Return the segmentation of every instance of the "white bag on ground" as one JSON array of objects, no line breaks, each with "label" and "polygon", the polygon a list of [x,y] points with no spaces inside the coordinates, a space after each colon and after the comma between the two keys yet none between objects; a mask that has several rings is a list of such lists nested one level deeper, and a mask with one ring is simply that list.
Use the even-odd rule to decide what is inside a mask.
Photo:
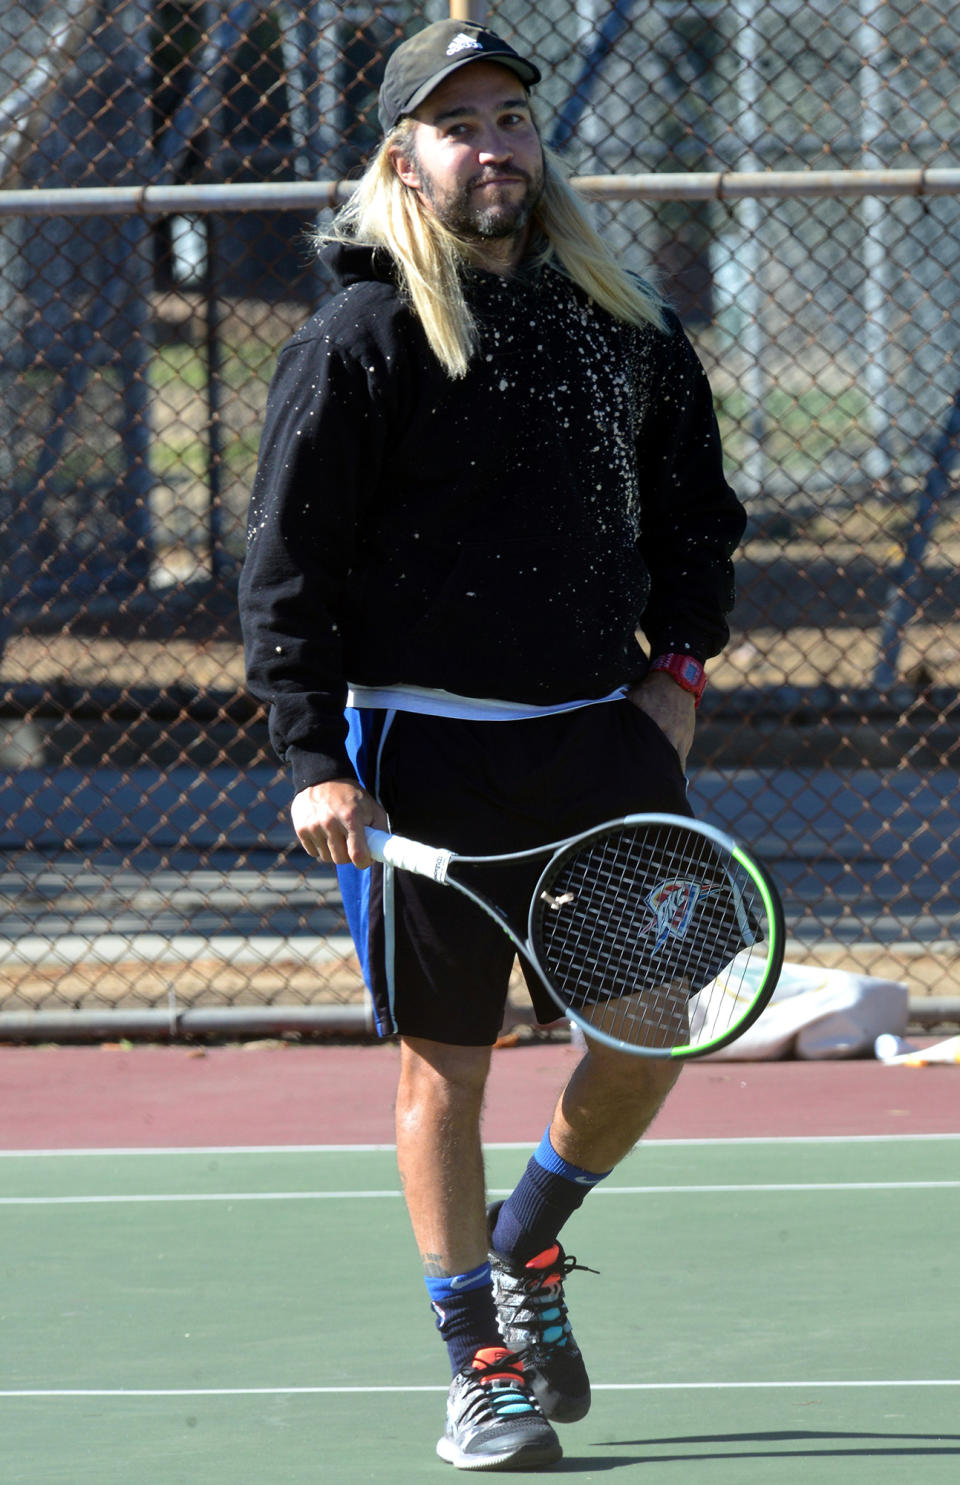
[{"label": "white bag on ground", "polygon": [[838,970],[785,963],[773,998],[755,1023],[730,1045],[708,1055],[710,1060],[752,1061],[794,1057],[805,1060],[838,1059],[872,1053],[877,1037],[884,1033],[902,1034],[907,1025],[909,993],[905,983]]}]

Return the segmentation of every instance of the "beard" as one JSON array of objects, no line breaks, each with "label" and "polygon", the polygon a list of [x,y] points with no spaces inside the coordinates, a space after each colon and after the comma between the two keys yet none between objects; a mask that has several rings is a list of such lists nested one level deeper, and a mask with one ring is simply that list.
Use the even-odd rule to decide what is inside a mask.
[{"label": "beard", "polygon": [[421,191],[437,218],[447,229],[466,241],[488,241],[515,238],[524,232],[542,195],[544,181],[542,165],[534,175],[511,165],[509,174],[519,178],[524,185],[523,195],[518,198],[513,185],[481,191],[486,180],[497,178],[488,172],[481,173],[461,187],[445,191],[420,167]]}]

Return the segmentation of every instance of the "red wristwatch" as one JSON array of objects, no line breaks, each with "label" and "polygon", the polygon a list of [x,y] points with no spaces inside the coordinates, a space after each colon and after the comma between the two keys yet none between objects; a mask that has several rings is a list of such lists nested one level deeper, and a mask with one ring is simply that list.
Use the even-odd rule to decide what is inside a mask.
[{"label": "red wristwatch", "polygon": [[699,706],[706,683],[705,671],[703,664],[691,656],[672,653],[656,656],[651,662],[649,668],[650,672],[663,672],[669,675],[675,683],[694,697],[696,706]]}]

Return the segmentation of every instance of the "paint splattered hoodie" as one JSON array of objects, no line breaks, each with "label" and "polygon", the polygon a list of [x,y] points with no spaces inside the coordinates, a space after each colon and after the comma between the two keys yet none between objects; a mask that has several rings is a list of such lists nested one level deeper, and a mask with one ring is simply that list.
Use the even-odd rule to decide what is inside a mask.
[{"label": "paint splattered hoodie", "polygon": [[464,379],[450,379],[431,351],[417,319],[398,295],[388,256],[359,245],[331,248],[327,259],[342,287],[282,349],[270,389],[250,510],[240,601],[250,688],[269,705],[271,737],[297,788],[354,774],[344,747],[347,684],[378,687],[402,684],[538,706],[601,696],[642,676],[647,663],[636,633],[641,630],[651,655],[686,652],[703,661],[723,648],[733,596],[731,554],[743,532],[744,512],[723,478],[720,443],[707,378],[676,318],[668,316],[668,333],[616,323],[551,265],[530,268],[511,278],[471,273],[467,292],[479,326],[479,348]]}]

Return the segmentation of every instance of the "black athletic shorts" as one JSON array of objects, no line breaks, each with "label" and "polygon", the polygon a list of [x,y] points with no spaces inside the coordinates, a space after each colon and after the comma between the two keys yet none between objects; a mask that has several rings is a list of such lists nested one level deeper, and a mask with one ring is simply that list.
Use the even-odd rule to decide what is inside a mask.
[{"label": "black athletic shorts", "polygon": [[[548,844],[630,812],[692,813],[677,752],[653,721],[625,698],[524,720],[476,721],[401,712],[367,712],[359,720],[364,737],[358,760],[361,779],[385,806],[394,832],[461,853],[481,855],[512,852]],[[379,864],[367,872],[338,868],[351,929],[370,990],[381,1036],[397,1033],[458,1045],[492,1045],[500,1032],[515,951],[508,937],[484,912],[455,889]],[[495,898],[525,925],[529,899],[545,861],[512,869],[505,897],[499,876]],[[557,1021],[560,1011],[531,970],[524,975],[538,1021]]]}]

